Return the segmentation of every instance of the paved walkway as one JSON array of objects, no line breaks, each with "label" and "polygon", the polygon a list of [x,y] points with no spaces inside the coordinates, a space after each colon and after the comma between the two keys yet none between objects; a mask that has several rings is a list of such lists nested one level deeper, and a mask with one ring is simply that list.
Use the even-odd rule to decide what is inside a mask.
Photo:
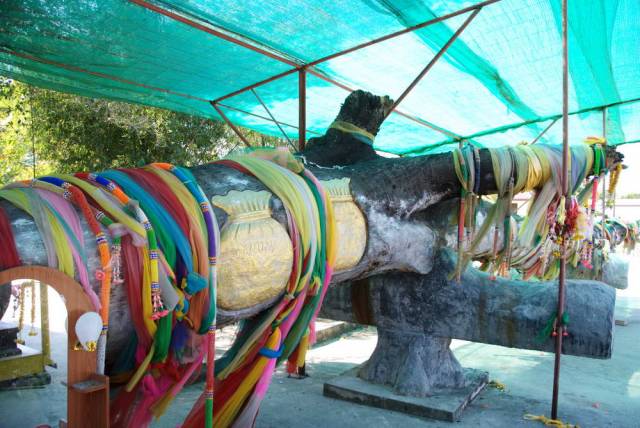
[{"label": "paved walkway", "polygon": [[[322,394],[323,382],[365,361],[374,349],[376,341],[375,329],[362,329],[309,351],[309,378],[302,380],[289,379],[282,370],[278,371],[264,402],[257,423],[257,427],[400,427],[405,428],[429,426],[438,427],[543,427],[537,423],[525,421],[521,417],[526,413],[549,415],[554,355],[533,351],[526,351],[460,341],[453,341],[454,352],[463,365],[489,371],[491,378],[507,385],[505,393],[491,388],[486,389],[466,411],[461,422],[454,424],[431,421],[326,398]],[[585,427],[640,427],[640,263],[630,274],[632,284],[629,289],[618,293],[617,318],[628,318],[630,325],[616,327],[613,358],[607,361],[565,356],[562,360],[560,415],[563,420]],[[44,389],[0,393],[0,428],[32,427],[41,423],[53,424],[65,414],[66,403],[65,390],[60,384],[66,373],[64,314],[54,313],[52,319],[53,358],[60,364],[57,370],[50,369],[53,383]],[[179,395],[167,415],[152,425],[155,427],[175,427],[180,423],[201,391],[202,385],[189,386]],[[39,337],[26,337],[33,347],[38,347]],[[51,303],[59,297],[50,296]]]}]

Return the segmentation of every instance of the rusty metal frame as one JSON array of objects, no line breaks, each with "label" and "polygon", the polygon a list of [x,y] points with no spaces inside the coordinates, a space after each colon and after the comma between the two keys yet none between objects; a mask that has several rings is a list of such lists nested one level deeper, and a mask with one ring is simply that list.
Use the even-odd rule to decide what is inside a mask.
[{"label": "rusty metal frame", "polygon": [[264,109],[271,119],[272,122],[274,122],[283,135],[284,137],[287,141],[294,149],[295,151],[295,147],[287,134],[282,127],[280,123],[275,118],[264,102],[262,100],[255,89],[251,89],[251,91],[255,97]]},{"label": "rusty metal frame", "polygon": [[556,124],[559,119],[560,118],[556,118],[552,120],[552,121],[543,131],[539,133],[536,137],[531,143],[531,145],[532,145],[539,141],[546,133],[548,131]]},{"label": "rusty metal frame", "polygon": [[224,40],[251,50],[270,58],[292,66],[297,66],[297,63],[275,52],[270,48],[261,48],[256,42],[252,43],[243,40],[239,36],[228,30],[221,31],[212,25],[202,21],[200,22],[190,18],[184,14],[178,13],[144,0],[128,0],[132,3],[151,11],[162,15]]},{"label": "rusty metal frame", "polygon": [[299,110],[298,133],[298,150],[303,151],[306,144],[306,68],[301,68],[298,73],[298,87],[299,105],[298,112]]},{"label": "rusty metal frame", "polygon": [[422,79],[432,68],[448,49],[479,13],[483,7],[478,7],[472,12],[458,29],[440,49],[424,68],[395,101],[391,108],[385,115],[385,119],[389,116]]},{"label": "rusty metal frame", "polygon": [[[326,56],[307,63],[299,63],[280,54],[270,47],[249,39],[245,36],[237,34],[227,29],[204,22],[199,22],[183,14],[161,7],[145,0],[129,0],[130,2],[199,30],[248,49],[272,59],[295,67],[217,98],[211,101],[213,106],[224,100],[297,72],[302,76],[304,71],[335,85],[351,91],[354,90],[341,85],[313,68],[314,66],[350,53],[426,27],[472,11],[474,17],[482,7],[501,1],[502,0],[486,0],[464,8],[420,23]],[[450,137],[459,138],[457,134],[423,120],[399,111],[394,107],[393,112]],[[303,142],[306,136],[306,110],[305,113],[299,112],[299,123],[305,126],[299,126],[299,140]],[[300,81],[304,80],[306,89],[306,76],[299,78],[299,92],[306,92],[302,87]],[[299,101],[299,108],[306,108],[306,101]]]},{"label": "rusty metal frame", "polygon": [[212,102],[211,104],[213,107],[221,117],[230,127],[233,131],[242,141],[247,147],[251,147],[251,145],[244,135],[242,133],[230,120],[219,107],[218,105]]},{"label": "rusty metal frame", "polygon": [[[220,107],[222,107],[228,110],[236,111],[241,113],[267,121],[274,121],[269,117],[265,116],[252,112],[224,103],[215,103]],[[284,122],[276,119],[274,123],[284,126],[296,129],[297,130],[299,126]],[[307,132],[316,135],[321,135],[318,131],[307,130]]]}]

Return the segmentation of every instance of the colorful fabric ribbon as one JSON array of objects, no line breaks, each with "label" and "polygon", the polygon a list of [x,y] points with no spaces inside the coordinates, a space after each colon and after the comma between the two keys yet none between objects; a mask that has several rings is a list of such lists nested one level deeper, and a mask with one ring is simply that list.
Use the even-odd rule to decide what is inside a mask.
[{"label": "colorful fabric ribbon", "polygon": [[[282,150],[258,150],[220,162],[257,178],[283,201],[287,215],[287,223],[295,254],[291,275],[282,301],[245,323],[234,345],[216,364],[215,355],[217,261],[220,235],[218,225],[209,200],[189,170],[167,164],[153,164],[143,168],[51,176],[16,184],[0,190],[0,196],[32,216],[43,240],[49,265],[77,278],[103,319],[103,331],[98,347],[99,371],[103,367],[109,318],[110,288],[125,283],[135,334],[127,350],[116,363],[121,372],[110,374],[127,382],[112,403],[111,422],[113,426],[147,426],[153,416],[159,417],[206,358],[207,368],[205,390],[185,422],[185,426],[223,426],[253,422],[277,364],[287,359],[290,372],[304,364],[306,350],[313,341],[313,323],[330,282],[335,255],[335,223],[331,204],[318,180],[293,156]],[[9,220],[0,209],[0,236],[6,247],[0,258],[0,268],[5,269],[20,264]],[[91,273],[78,210],[95,236],[101,267]],[[100,284],[99,298],[93,290],[92,281]]]}]

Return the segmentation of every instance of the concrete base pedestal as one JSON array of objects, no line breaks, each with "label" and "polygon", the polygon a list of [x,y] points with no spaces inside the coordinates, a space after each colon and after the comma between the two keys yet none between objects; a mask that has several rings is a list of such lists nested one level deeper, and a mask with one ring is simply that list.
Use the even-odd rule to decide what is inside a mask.
[{"label": "concrete base pedestal", "polygon": [[361,404],[409,414],[416,416],[452,422],[460,420],[462,413],[469,403],[473,401],[488,383],[488,372],[472,369],[464,369],[466,387],[451,389],[441,389],[431,396],[425,397],[417,397],[398,395],[391,387],[368,382],[357,376],[359,368],[354,368],[335,378],[325,383],[323,391],[324,395],[331,398],[335,398]]}]

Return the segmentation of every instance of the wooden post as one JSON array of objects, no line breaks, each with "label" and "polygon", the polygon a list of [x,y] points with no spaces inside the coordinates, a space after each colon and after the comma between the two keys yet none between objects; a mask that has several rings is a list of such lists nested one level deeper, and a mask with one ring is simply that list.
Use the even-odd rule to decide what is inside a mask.
[{"label": "wooden post", "polygon": [[48,286],[41,282],[39,282],[40,302],[41,330],[41,338],[42,350],[43,366],[47,365],[48,366],[56,367],[56,363],[51,360],[50,340],[48,302]]}]

